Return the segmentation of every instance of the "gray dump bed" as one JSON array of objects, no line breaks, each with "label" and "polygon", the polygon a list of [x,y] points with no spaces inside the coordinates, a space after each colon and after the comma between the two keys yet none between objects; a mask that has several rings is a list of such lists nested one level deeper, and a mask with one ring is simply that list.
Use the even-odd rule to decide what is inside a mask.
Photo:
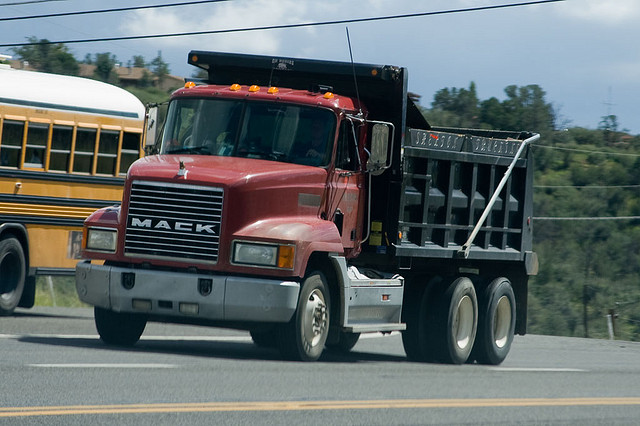
[{"label": "gray dump bed", "polygon": [[[532,137],[530,133],[433,128],[429,130],[409,129],[403,144],[403,174],[398,213],[398,238],[394,248],[397,256],[450,258],[463,256],[472,259],[490,259],[520,262],[532,248],[532,185],[533,179],[532,158],[527,147],[523,147],[518,159],[513,162],[524,141]],[[472,241],[469,238],[508,170],[509,174],[491,207]],[[463,252],[465,245],[470,243],[468,251]]]}]

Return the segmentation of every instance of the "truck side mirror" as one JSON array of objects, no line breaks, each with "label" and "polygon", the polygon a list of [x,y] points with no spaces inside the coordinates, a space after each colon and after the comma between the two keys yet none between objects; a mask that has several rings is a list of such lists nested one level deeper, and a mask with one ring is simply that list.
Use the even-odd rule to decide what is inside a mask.
[{"label": "truck side mirror", "polygon": [[146,129],[145,148],[149,147],[154,145],[156,140],[158,123],[157,119],[158,115],[158,106],[148,106],[146,113],[146,117],[145,121]]},{"label": "truck side mirror", "polygon": [[385,169],[389,167],[387,164],[389,140],[389,127],[387,124],[377,123],[372,126],[371,149],[369,158],[367,162],[367,171],[376,176],[382,174]]}]

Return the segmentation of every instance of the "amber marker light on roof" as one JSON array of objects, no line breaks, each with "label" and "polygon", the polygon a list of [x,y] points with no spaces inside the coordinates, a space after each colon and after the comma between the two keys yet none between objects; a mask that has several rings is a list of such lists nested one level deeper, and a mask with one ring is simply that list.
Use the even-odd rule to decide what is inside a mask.
[{"label": "amber marker light on roof", "polygon": [[273,86],[269,88],[267,92],[270,94],[277,94],[279,91],[280,90],[276,87]]},{"label": "amber marker light on roof", "polygon": [[258,92],[260,89],[261,88],[257,85],[251,85],[249,89],[249,92]]},{"label": "amber marker light on roof", "polygon": [[230,86],[230,90],[233,91],[239,91],[241,88],[240,84],[235,83],[237,84],[233,84]]},{"label": "amber marker light on roof", "polygon": [[323,97],[326,99],[330,99],[334,98],[334,94],[331,92],[326,92]]},{"label": "amber marker light on roof", "polygon": [[189,81],[185,83],[184,87],[188,89],[191,88],[195,87],[196,85],[196,83],[192,81]]}]

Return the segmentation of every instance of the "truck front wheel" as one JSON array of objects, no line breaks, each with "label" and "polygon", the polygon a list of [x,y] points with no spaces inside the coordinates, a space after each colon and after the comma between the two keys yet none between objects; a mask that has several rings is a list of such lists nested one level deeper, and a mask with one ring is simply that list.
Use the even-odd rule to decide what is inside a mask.
[{"label": "truck front wheel", "polygon": [[143,332],[147,322],[144,316],[134,314],[113,312],[99,307],[94,307],[94,316],[96,327],[102,341],[108,345],[123,346],[132,346],[138,341]]},{"label": "truck front wheel", "polygon": [[478,323],[478,332],[472,356],[477,362],[483,364],[498,365],[505,359],[509,351],[514,335],[516,315],[515,308],[515,296],[510,282],[507,278],[501,277],[492,281],[480,295],[479,300],[480,307]]},{"label": "truck front wheel", "polygon": [[280,351],[285,358],[300,361],[315,361],[321,356],[329,332],[330,310],[330,304],[328,287],[324,275],[317,271],[309,274],[303,281],[300,292],[297,309],[293,317],[288,323],[283,325],[278,336],[278,343]]},{"label": "truck front wheel", "polygon": [[25,284],[26,274],[26,261],[22,246],[16,238],[9,236],[0,240],[0,315],[11,315],[14,311],[20,301]]}]

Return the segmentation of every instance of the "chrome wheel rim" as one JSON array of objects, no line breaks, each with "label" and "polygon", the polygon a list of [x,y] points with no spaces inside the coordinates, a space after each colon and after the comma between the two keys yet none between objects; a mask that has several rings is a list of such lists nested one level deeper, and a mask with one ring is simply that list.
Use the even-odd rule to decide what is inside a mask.
[{"label": "chrome wheel rim", "polygon": [[311,348],[318,346],[322,340],[327,328],[327,308],[324,296],[319,289],[315,289],[309,296],[305,305],[303,313],[303,327],[302,332],[305,345]]},{"label": "chrome wheel rim", "polygon": [[468,347],[472,340],[474,329],[474,319],[475,315],[473,300],[466,294],[459,302],[456,309],[453,328],[455,341],[458,348],[463,349]]},{"label": "chrome wheel rim", "polygon": [[510,332],[511,324],[512,320],[511,303],[507,296],[502,296],[498,301],[494,317],[494,327],[493,331],[494,339],[494,343],[498,348],[502,348],[507,344]]}]

